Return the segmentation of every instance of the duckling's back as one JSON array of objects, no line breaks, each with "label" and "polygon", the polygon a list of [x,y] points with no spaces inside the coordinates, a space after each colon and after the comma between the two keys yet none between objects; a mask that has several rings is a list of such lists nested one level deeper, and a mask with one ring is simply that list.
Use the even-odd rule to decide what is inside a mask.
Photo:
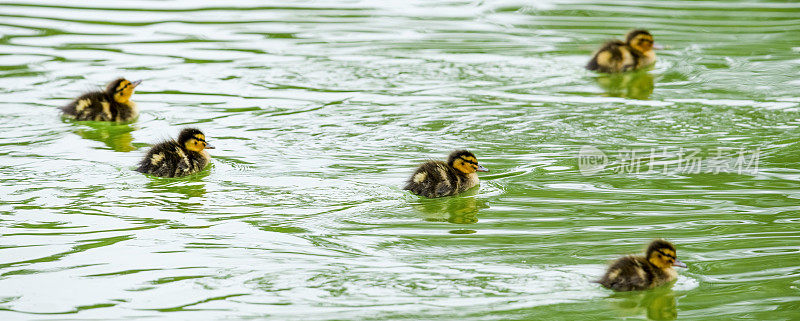
[{"label": "duckling's back", "polygon": [[408,181],[404,189],[409,190],[415,194],[430,198],[450,196],[464,191],[476,185],[465,175],[460,175],[450,166],[446,163],[441,161],[430,161],[419,166],[419,167]]},{"label": "duckling's back", "polygon": [[597,282],[607,288],[617,291],[631,291],[648,289],[657,286],[659,281],[660,271],[643,257],[637,256],[626,256],[612,263],[602,279]]},{"label": "duckling's back", "polygon": [[177,141],[171,141],[163,142],[152,147],[140,163],[136,171],[151,175],[163,177],[178,177],[192,174],[202,170],[208,163],[208,159],[199,153],[189,151],[181,147]]},{"label": "duckling's back", "polygon": [[586,66],[586,69],[606,73],[622,72],[635,69],[637,67],[640,54],[628,46],[624,42],[617,40],[612,40],[604,44],[593,56]]},{"label": "duckling's back", "polygon": [[131,102],[127,105],[117,102],[105,92],[91,92],[83,95],[74,100],[67,105],[61,108],[64,115],[82,121],[129,121],[137,116],[135,105]]}]

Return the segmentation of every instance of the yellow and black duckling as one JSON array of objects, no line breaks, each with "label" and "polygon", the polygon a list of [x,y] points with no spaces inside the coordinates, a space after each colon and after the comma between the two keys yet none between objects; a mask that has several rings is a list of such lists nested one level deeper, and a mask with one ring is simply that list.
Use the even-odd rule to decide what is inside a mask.
[{"label": "yellow and black duckling", "polygon": [[479,164],[474,154],[465,150],[456,150],[450,154],[447,162],[437,161],[429,161],[419,166],[407,183],[404,189],[409,190],[415,194],[430,198],[449,196],[463,192],[477,185],[479,180],[476,172],[488,172],[488,170]]},{"label": "yellow and black duckling", "polygon": [[653,37],[647,30],[637,29],[629,32],[626,36],[626,41],[614,40],[606,42],[593,56],[586,66],[587,70],[597,71],[605,73],[614,73],[635,70],[651,65],[655,62],[654,41]]},{"label": "yellow and black duckling", "polygon": [[619,259],[612,263],[603,277],[597,282],[605,287],[617,291],[632,291],[649,289],[660,286],[673,281],[677,278],[677,274],[672,266],[687,267],[684,263],[678,260],[676,256],[676,248],[669,242],[662,239],[657,239],[650,243],[646,252],[646,256],[627,256]]},{"label": "yellow and black duckling", "polygon": [[135,119],[138,115],[138,111],[133,101],[130,100],[136,86],[143,82],[140,80],[132,82],[122,78],[118,78],[107,85],[106,91],[94,91],[86,93],[77,98],[67,105],[62,107],[62,111],[65,116],[81,120],[126,122]]},{"label": "yellow and black duckling", "polygon": [[207,144],[204,134],[199,130],[195,128],[186,128],[181,131],[177,140],[170,140],[157,144],[150,149],[143,160],[139,164],[137,171],[147,174],[163,177],[179,177],[189,175],[203,170],[209,162],[210,158],[208,154],[204,149],[213,149],[214,147]]}]

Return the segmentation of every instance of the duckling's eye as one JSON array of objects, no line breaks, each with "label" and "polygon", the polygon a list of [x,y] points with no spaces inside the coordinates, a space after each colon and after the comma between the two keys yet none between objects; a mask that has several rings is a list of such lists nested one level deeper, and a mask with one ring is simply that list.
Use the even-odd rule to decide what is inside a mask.
[{"label": "duckling's eye", "polygon": [[202,145],[203,147],[207,146],[207,142],[202,138],[198,137],[195,137],[194,140],[196,145]]},{"label": "duckling's eye", "polygon": [[116,92],[121,92],[129,86],[131,84],[128,82],[122,82],[124,83],[120,83],[120,85],[118,85]]},{"label": "duckling's eye", "polygon": [[659,250],[657,251],[660,256],[665,257],[672,261],[676,259],[676,256],[672,255],[668,253],[663,252],[662,250]]},{"label": "duckling's eye", "polygon": [[653,40],[648,38],[639,38],[637,42],[637,43],[641,45],[648,44],[648,43],[651,44],[653,43]]}]

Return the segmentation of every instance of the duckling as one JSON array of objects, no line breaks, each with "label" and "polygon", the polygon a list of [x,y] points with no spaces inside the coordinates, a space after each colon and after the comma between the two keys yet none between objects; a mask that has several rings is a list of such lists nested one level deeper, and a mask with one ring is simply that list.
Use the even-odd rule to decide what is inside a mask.
[{"label": "duckling", "polygon": [[646,256],[627,256],[619,259],[612,263],[602,279],[596,282],[607,288],[617,291],[624,291],[645,290],[660,286],[673,281],[678,277],[672,266],[685,267],[684,263],[677,259],[675,247],[668,241],[662,239],[658,239],[651,242],[646,251]]},{"label": "duckling", "polygon": [[465,150],[456,150],[450,154],[447,162],[437,161],[431,161],[421,164],[408,181],[404,189],[412,191],[415,194],[430,198],[449,196],[463,192],[473,187],[478,184],[479,180],[476,172],[488,172],[488,170],[479,164],[474,154]]},{"label": "duckling", "polygon": [[637,29],[627,33],[625,42],[618,40],[607,41],[593,56],[586,66],[586,69],[606,73],[614,73],[640,69],[654,63],[656,56],[654,50],[654,42],[653,37],[647,30]]},{"label": "duckling", "polygon": [[193,128],[185,128],[180,133],[177,140],[170,140],[162,142],[152,147],[140,163],[137,171],[147,174],[163,177],[179,177],[189,175],[203,170],[209,162],[210,158],[208,154],[204,149],[215,149],[205,141],[205,136],[199,129]]},{"label": "duckling", "polygon": [[94,91],[83,94],[61,109],[65,116],[79,120],[107,121],[124,122],[130,121],[134,119],[138,116],[138,111],[134,103],[130,99],[136,86],[140,84],[142,80],[131,82],[124,78],[118,78],[107,85],[105,91]]}]

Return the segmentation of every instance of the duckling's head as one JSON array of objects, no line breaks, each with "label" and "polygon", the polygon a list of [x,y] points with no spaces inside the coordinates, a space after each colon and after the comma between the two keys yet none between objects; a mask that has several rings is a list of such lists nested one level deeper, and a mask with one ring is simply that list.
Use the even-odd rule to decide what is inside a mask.
[{"label": "duckling's head", "polygon": [[216,148],[208,144],[205,140],[205,136],[199,129],[195,128],[184,128],[180,133],[178,139],[178,143],[183,146],[189,151],[200,152],[204,149],[212,149]]},{"label": "duckling's head", "polygon": [[448,161],[448,165],[454,168],[463,173],[468,174],[479,172],[488,172],[489,170],[478,164],[477,159],[474,154],[466,150],[456,150],[449,155]]},{"label": "duckling's head", "polygon": [[669,242],[662,239],[657,239],[650,243],[647,249],[646,254],[647,260],[656,266],[661,269],[669,269],[673,266],[686,267],[684,263],[677,259],[676,248]]},{"label": "duckling's head", "polygon": [[643,53],[646,53],[653,50],[654,44],[654,39],[652,35],[647,31],[642,29],[637,29],[629,32],[626,36],[626,43],[631,47]]},{"label": "duckling's head", "polygon": [[120,103],[128,103],[134,91],[135,87],[139,85],[143,81],[141,80],[131,82],[124,78],[118,78],[107,85],[106,92],[114,98],[114,100]]}]

